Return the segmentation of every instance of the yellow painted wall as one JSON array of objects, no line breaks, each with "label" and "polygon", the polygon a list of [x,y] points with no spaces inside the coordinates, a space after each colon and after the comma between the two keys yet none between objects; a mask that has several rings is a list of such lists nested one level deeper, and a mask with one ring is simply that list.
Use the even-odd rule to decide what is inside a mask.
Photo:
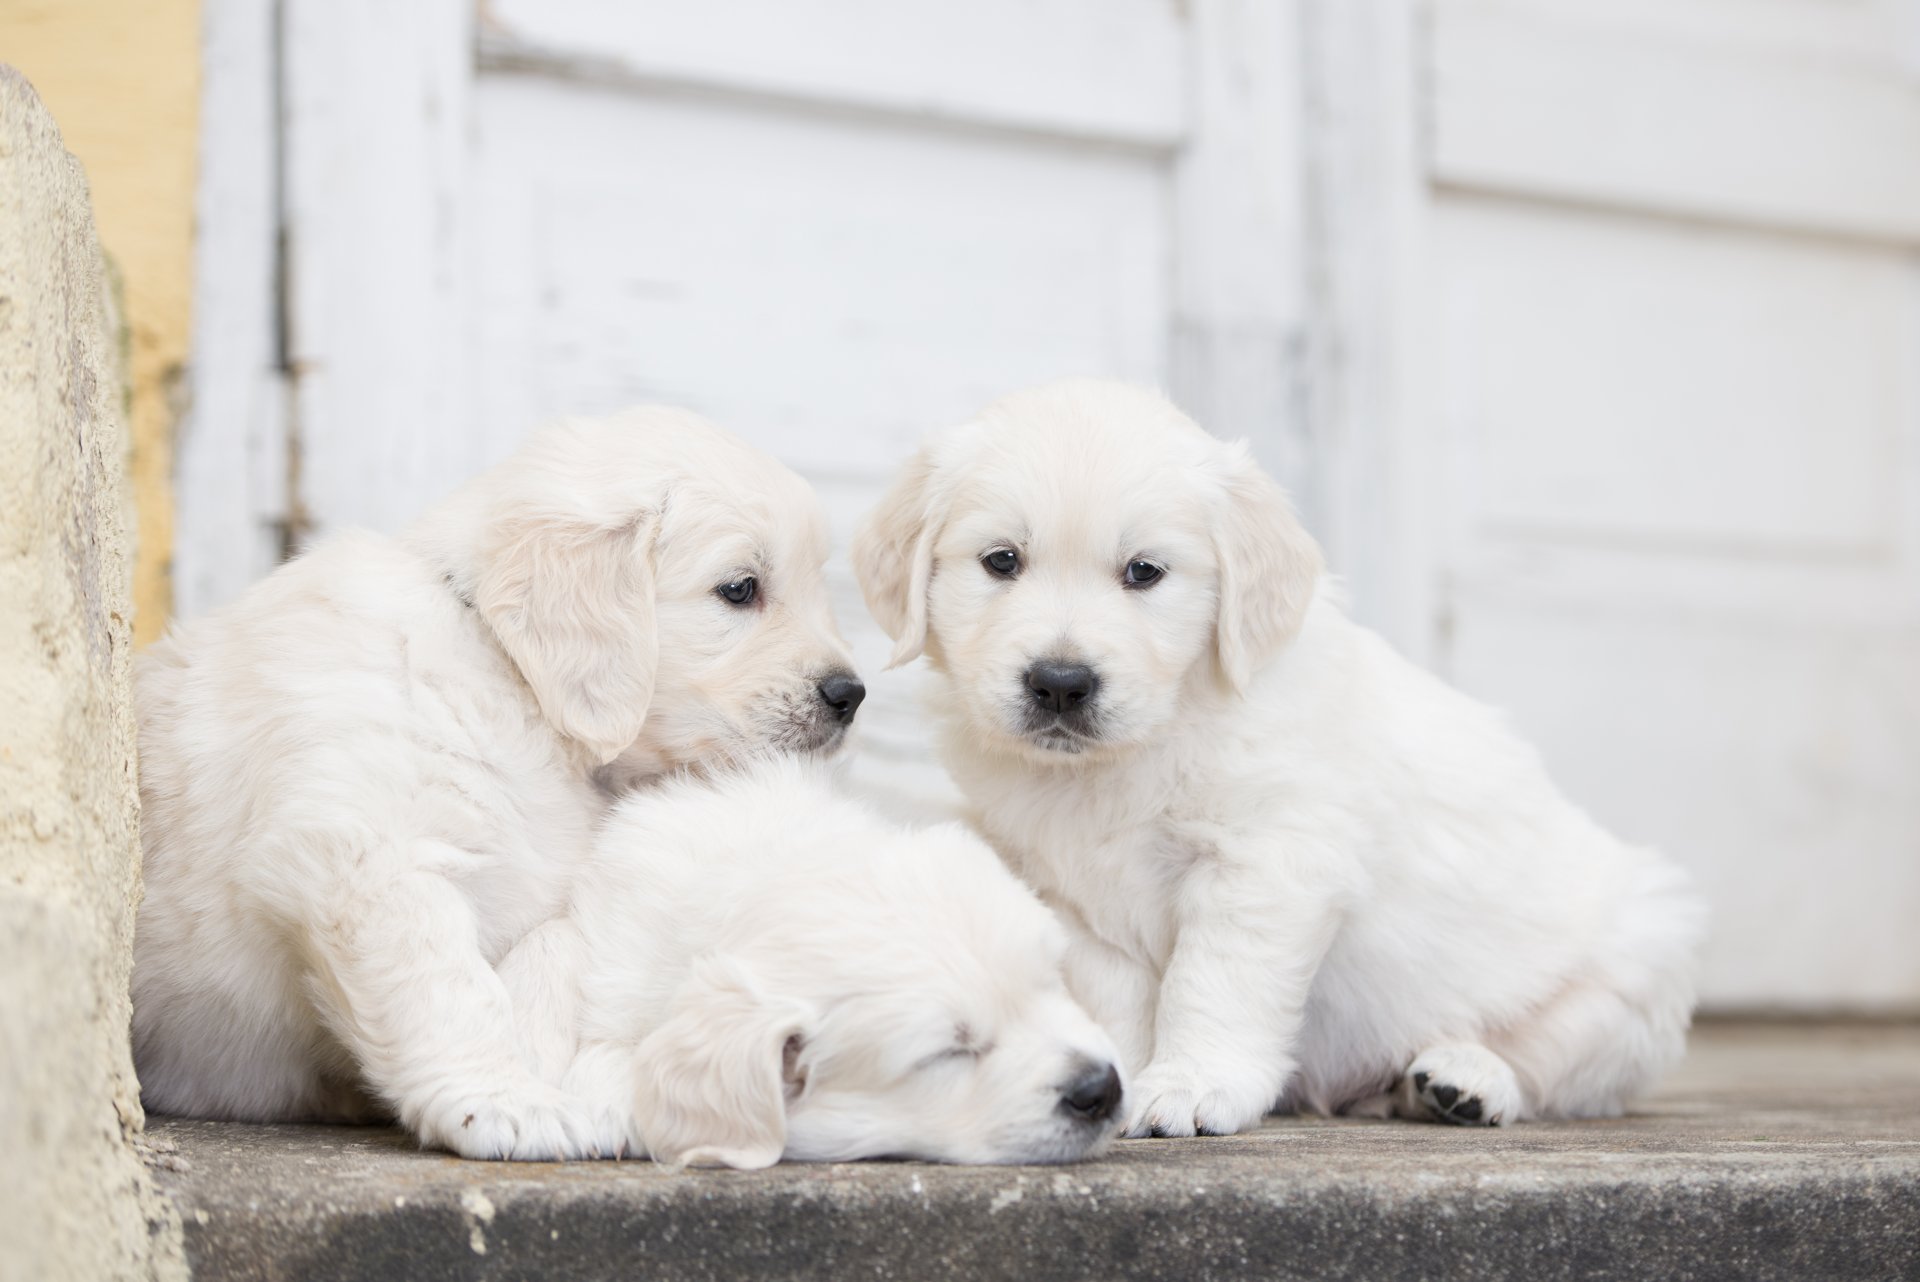
[{"label": "yellow painted wall", "polygon": [[67,147],[85,167],[101,241],[121,280],[131,351],[131,477],[138,518],[134,590],[136,642],[157,638],[171,609],[172,445],[189,345],[201,29],[199,0],[0,0],[0,59],[20,69],[50,109]]}]

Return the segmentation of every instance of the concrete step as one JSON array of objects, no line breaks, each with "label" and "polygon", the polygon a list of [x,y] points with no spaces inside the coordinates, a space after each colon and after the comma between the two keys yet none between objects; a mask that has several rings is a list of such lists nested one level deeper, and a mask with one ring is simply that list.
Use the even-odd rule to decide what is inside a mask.
[{"label": "concrete step", "polygon": [[1690,1059],[1658,1095],[1621,1121],[1525,1125],[1493,1132],[1363,1120],[1274,1119],[1258,1133],[1234,1138],[1124,1142],[1102,1161],[1064,1168],[953,1168],[904,1163],[777,1167],[767,1172],[664,1172],[644,1162],[549,1165],[474,1163],[420,1151],[395,1130],[150,1120],[165,1185],[181,1208],[196,1279],[910,1279],[953,1277],[1044,1279],[1409,1279],[1448,1276],[1507,1279],[1920,1278],[1920,1026],[1710,1024],[1697,1031]]}]

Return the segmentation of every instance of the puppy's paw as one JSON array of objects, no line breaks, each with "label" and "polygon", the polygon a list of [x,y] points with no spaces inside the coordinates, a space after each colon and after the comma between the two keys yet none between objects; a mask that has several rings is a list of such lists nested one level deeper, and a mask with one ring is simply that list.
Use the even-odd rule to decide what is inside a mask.
[{"label": "puppy's paw", "polygon": [[466,1095],[449,1092],[444,1103],[428,1111],[417,1128],[424,1143],[447,1149],[462,1157],[485,1160],[556,1161],[623,1157],[627,1144],[624,1130],[615,1118],[541,1083],[525,1083]]},{"label": "puppy's paw", "polygon": [[1144,1070],[1127,1091],[1133,1103],[1125,1133],[1129,1137],[1185,1137],[1197,1135],[1230,1135],[1254,1128],[1270,1109],[1274,1094],[1247,1083],[1239,1084],[1174,1063],[1158,1063]]},{"label": "puppy's paw", "polygon": [[583,1100],[573,1105],[574,1113],[584,1128],[582,1150],[574,1156],[580,1159],[624,1159],[635,1155],[638,1150],[632,1138],[630,1121],[624,1113],[609,1107],[600,1106],[591,1100]]},{"label": "puppy's paw", "polygon": [[1501,1126],[1519,1120],[1522,1112],[1522,1093],[1511,1067],[1490,1050],[1480,1044],[1460,1042],[1434,1046],[1421,1053],[1409,1067],[1396,1093],[1395,1110],[1402,1117],[1468,1126]]}]

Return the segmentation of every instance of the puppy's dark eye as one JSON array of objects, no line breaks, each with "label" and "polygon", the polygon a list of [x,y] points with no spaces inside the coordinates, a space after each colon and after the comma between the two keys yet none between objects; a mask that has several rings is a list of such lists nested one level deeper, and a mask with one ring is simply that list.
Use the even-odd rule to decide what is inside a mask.
[{"label": "puppy's dark eye", "polygon": [[1162,578],[1165,572],[1164,568],[1146,560],[1134,560],[1127,565],[1124,574],[1124,585],[1129,588],[1144,588],[1152,585]]},{"label": "puppy's dark eye", "polygon": [[722,599],[735,606],[744,606],[754,601],[757,595],[757,579],[750,576],[718,585],[715,591]]},{"label": "puppy's dark eye", "polygon": [[1012,549],[1000,548],[990,552],[981,558],[981,562],[990,572],[1002,577],[1010,578],[1018,573],[1020,566],[1020,556]]}]

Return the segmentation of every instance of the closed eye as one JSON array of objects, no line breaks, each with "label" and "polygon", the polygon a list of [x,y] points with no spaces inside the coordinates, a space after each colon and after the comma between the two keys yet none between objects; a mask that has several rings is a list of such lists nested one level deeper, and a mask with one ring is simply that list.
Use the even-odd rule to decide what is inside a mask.
[{"label": "closed eye", "polygon": [[956,1045],[928,1055],[914,1065],[914,1072],[922,1071],[938,1065],[950,1063],[957,1060],[976,1060],[983,1056],[989,1048],[967,1045]]},{"label": "closed eye", "polygon": [[963,1059],[976,1060],[991,1052],[992,1044],[979,1041],[974,1032],[967,1024],[962,1023],[955,1026],[953,1042],[943,1049],[927,1056],[914,1065],[915,1072],[937,1065]]}]

